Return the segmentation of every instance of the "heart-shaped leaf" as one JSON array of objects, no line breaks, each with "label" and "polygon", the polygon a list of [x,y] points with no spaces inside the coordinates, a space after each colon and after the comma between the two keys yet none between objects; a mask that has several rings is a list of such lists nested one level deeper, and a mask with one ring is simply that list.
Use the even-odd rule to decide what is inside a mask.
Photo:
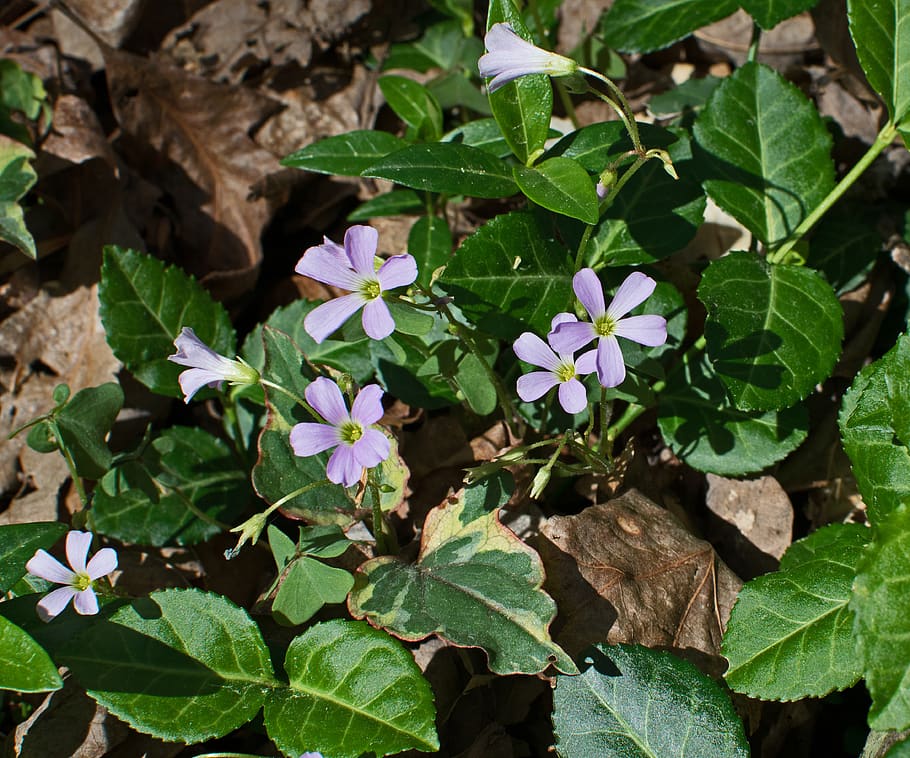
[{"label": "heart-shaped leaf", "polygon": [[120,385],[114,381],[95,387],[85,388],[76,393],[55,415],[55,425],[60,437],[60,444],[66,447],[72,457],[77,472],[80,476],[92,479],[100,479],[110,468],[112,457],[106,439],[123,404],[124,396]]}]

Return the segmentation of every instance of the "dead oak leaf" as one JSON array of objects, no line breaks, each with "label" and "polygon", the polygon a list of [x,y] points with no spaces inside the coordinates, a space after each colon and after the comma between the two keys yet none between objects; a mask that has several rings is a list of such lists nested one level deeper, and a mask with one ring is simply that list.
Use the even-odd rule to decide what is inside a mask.
[{"label": "dead oak leaf", "polygon": [[717,671],[721,662],[718,656],[723,631],[741,582],[717,557],[711,545],[687,532],[674,516],[634,490],[605,503],[592,506],[573,516],[551,518],[543,528],[539,548],[547,573],[546,589],[557,602],[559,613],[552,629],[555,640],[573,656],[594,642],[636,643],[652,647],[671,647],[692,653],[711,670]]},{"label": "dead oak leaf", "polygon": [[233,298],[252,287],[262,258],[260,234],[272,215],[272,198],[251,198],[251,188],[267,176],[281,171],[276,157],[256,144],[249,134],[282,106],[248,88],[213,83],[172,66],[106,47],[104,52],[109,92],[119,124],[130,139],[121,141],[146,178],[153,180],[172,197],[178,223],[178,238],[188,252],[184,262],[221,298]]}]

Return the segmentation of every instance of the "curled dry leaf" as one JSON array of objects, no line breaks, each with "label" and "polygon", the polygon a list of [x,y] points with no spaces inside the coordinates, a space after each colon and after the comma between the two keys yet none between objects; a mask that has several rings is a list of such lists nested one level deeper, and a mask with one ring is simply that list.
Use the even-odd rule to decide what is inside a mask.
[{"label": "curled dry leaf", "polygon": [[606,503],[587,508],[577,515],[551,518],[543,528],[539,548],[547,573],[546,589],[556,600],[560,612],[552,627],[555,640],[573,656],[594,642],[635,643],[653,647],[674,647],[716,673],[723,663],[718,654],[723,631],[741,582],[716,555],[711,545],[687,532],[672,515],[634,490]]}]

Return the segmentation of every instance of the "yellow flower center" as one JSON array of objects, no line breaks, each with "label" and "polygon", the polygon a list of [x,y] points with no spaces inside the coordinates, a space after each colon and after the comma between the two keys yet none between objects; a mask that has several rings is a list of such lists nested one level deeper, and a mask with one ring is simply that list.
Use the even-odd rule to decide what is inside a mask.
[{"label": "yellow flower center", "polygon": [[576,376],[575,366],[571,363],[563,363],[554,372],[561,382],[568,382]]},{"label": "yellow flower center", "polygon": [[72,582],[73,588],[81,592],[89,588],[93,582],[87,573],[77,573]]},{"label": "yellow flower center", "polygon": [[358,423],[352,421],[341,424],[340,431],[340,435],[343,442],[349,445],[352,445],[362,437],[364,431],[362,426]]},{"label": "yellow flower center", "polygon": [[368,300],[373,300],[377,298],[381,295],[381,287],[379,281],[375,279],[364,281],[361,287],[361,294]]},{"label": "yellow flower center", "polygon": [[598,336],[603,337],[611,336],[614,332],[616,327],[617,321],[607,314],[605,314],[593,322],[594,329]]}]

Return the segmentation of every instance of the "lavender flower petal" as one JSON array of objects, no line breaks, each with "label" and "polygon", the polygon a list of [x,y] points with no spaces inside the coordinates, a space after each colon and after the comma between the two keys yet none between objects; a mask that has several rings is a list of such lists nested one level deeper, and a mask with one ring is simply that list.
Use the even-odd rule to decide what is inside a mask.
[{"label": "lavender flower petal", "polygon": [[32,575],[56,584],[69,584],[75,577],[75,573],[65,566],[43,549],[38,549],[35,554],[26,564],[26,570]]},{"label": "lavender flower petal", "polygon": [[358,290],[362,279],[352,268],[345,255],[339,256],[337,250],[321,245],[308,248],[295,267],[296,273],[333,286],[352,292]]},{"label": "lavender flower petal", "polygon": [[66,554],[68,562],[73,571],[77,574],[85,573],[87,556],[92,540],[92,534],[89,532],[85,532],[74,530],[68,532],[66,540]]},{"label": "lavender flower petal", "polygon": [[341,484],[346,487],[352,486],[358,482],[364,469],[355,462],[352,445],[339,445],[328,461],[327,470],[327,475],[330,481],[337,484]]},{"label": "lavender flower petal", "polygon": [[640,272],[632,272],[621,284],[607,310],[607,314],[614,319],[619,319],[648,298],[653,292],[656,286],[655,280]]},{"label": "lavender flower petal", "polygon": [[63,586],[49,593],[38,602],[36,606],[36,610],[42,621],[47,622],[51,620],[61,613],[72,598],[79,592],[74,588],[70,586]]},{"label": "lavender flower petal", "polygon": [[587,399],[585,387],[578,379],[574,378],[566,382],[561,383],[558,390],[558,398],[561,406],[567,413],[574,414],[582,412],[587,406]]},{"label": "lavender flower petal", "polygon": [[615,334],[650,347],[663,345],[667,338],[667,327],[665,318],[657,315],[640,315],[627,317],[616,323]]},{"label": "lavender flower petal", "polygon": [[593,373],[596,371],[596,360],[597,350],[596,348],[584,353],[575,360],[575,369],[577,374],[581,375],[585,375]]},{"label": "lavender flower petal", "polygon": [[379,234],[375,228],[364,225],[356,225],[349,228],[345,234],[344,243],[345,250],[354,270],[362,276],[375,277],[374,262],[378,245]]},{"label": "lavender flower petal", "polygon": [[481,77],[494,77],[488,85],[489,91],[493,92],[513,79],[530,74],[546,74],[552,76],[562,76],[570,74],[577,70],[578,64],[571,59],[539,48],[517,35],[510,25],[503,23],[492,25],[485,37],[485,45],[488,52],[478,60],[478,66]]},{"label": "lavender flower petal", "polygon": [[600,338],[597,349],[596,359],[598,380],[603,387],[614,387],[620,385],[625,379],[626,371],[620,347],[614,335]]},{"label": "lavender flower petal", "polygon": [[290,432],[290,443],[296,456],[305,457],[317,454],[341,444],[339,432],[337,427],[323,424],[308,422],[303,422],[295,425]]},{"label": "lavender flower petal", "polygon": [[204,386],[214,387],[218,387],[223,383],[223,378],[221,374],[207,369],[199,368],[193,368],[182,371],[177,380],[184,396],[185,403],[188,404],[196,393]]},{"label": "lavender flower petal", "polygon": [[85,571],[93,581],[105,576],[114,571],[118,565],[118,559],[116,551],[112,548],[102,548],[89,560]]},{"label": "lavender flower petal", "polygon": [[307,402],[328,422],[336,427],[349,420],[350,417],[340,389],[334,382],[325,377],[318,377],[306,387],[304,392]]},{"label": "lavender flower petal", "polygon": [[362,437],[351,446],[355,462],[362,468],[371,468],[378,465],[390,455],[390,444],[388,438],[380,431],[376,429],[364,429]]},{"label": "lavender flower petal", "polygon": [[516,386],[517,392],[520,398],[526,402],[531,402],[538,399],[548,392],[550,389],[560,383],[558,377],[553,373],[549,371],[536,371],[523,375],[518,378]]},{"label": "lavender flower petal", "polygon": [[416,280],[418,272],[417,265],[415,258],[407,253],[388,257],[381,266],[376,274],[383,291],[412,284]]},{"label": "lavender flower petal", "polygon": [[378,340],[384,339],[393,333],[395,328],[395,324],[390,313],[387,305],[381,298],[377,298],[370,301],[364,306],[364,310],[362,318],[362,324],[365,332],[371,339]]},{"label": "lavender flower petal", "polygon": [[593,321],[601,317],[606,311],[602,284],[593,269],[585,268],[577,272],[573,278],[573,289],[579,300],[585,308]]},{"label": "lavender flower petal", "polygon": [[193,329],[188,327],[183,327],[174,342],[177,351],[174,355],[168,356],[168,360],[179,365],[208,370],[214,372],[223,373],[224,370],[233,368],[233,361],[217,353],[197,337]]},{"label": "lavender flower petal", "polygon": [[559,369],[559,361],[551,348],[538,336],[530,332],[524,332],[514,341],[513,350],[518,358],[532,365],[544,368],[551,372]]},{"label": "lavender flower petal", "polygon": [[558,325],[548,336],[549,343],[557,353],[568,355],[590,343],[594,339],[598,337],[593,325],[588,322],[565,322]]},{"label": "lavender flower petal", "polygon": [[92,615],[97,614],[99,609],[96,594],[90,587],[82,591],[76,591],[74,598],[74,607],[77,613],[81,615]]},{"label": "lavender flower petal", "polygon": [[576,323],[578,320],[575,315],[567,312],[562,312],[556,314],[551,320],[551,332],[556,329],[557,326],[562,323]]},{"label": "lavender flower petal", "polygon": [[309,313],[304,320],[304,329],[317,343],[321,343],[338,329],[355,313],[364,305],[364,298],[359,294],[352,294],[339,297],[320,305]]},{"label": "lavender flower petal", "polygon": [[376,423],[382,416],[384,412],[381,400],[384,393],[380,386],[376,384],[371,384],[362,388],[354,400],[350,415],[353,420],[365,426]]}]

